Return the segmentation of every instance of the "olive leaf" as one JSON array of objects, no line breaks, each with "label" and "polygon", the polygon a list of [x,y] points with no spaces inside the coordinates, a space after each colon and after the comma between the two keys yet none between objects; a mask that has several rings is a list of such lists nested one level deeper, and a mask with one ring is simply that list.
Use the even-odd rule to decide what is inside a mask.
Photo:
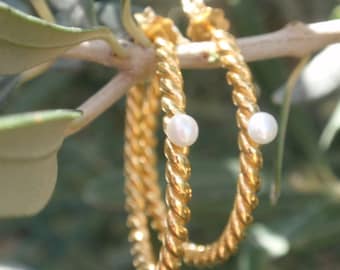
[{"label": "olive leaf", "polygon": [[270,200],[273,205],[275,205],[280,197],[281,189],[282,170],[283,166],[283,161],[285,146],[286,134],[288,123],[290,111],[292,95],[297,82],[300,76],[303,69],[310,59],[309,55],[301,59],[298,64],[294,69],[288,79],[286,86],[286,90],[284,98],[284,101],[282,105],[280,116],[280,122],[278,138],[276,159],[275,162],[275,178],[271,185]]},{"label": "olive leaf", "polygon": [[43,111],[24,113],[0,117],[0,217],[31,215],[36,213],[44,207],[50,198],[55,186],[57,175],[57,153],[62,144],[64,137],[64,131],[67,125],[73,120],[81,116],[81,112],[70,110],[51,110],[47,111]]},{"label": "olive leaf", "polygon": [[[340,85],[340,62],[334,60],[339,56],[340,50],[340,43],[336,43],[329,46],[313,57],[313,59],[307,64],[297,82],[292,95],[292,103],[296,104],[320,99],[333,93],[339,89]],[[275,104],[282,104],[284,99],[285,91],[285,87],[281,86],[278,90],[276,90],[272,98]]]},{"label": "olive leaf", "polygon": [[126,30],[135,41],[143,46],[147,47],[151,47],[151,43],[145,35],[144,33],[139,27],[134,20],[131,13],[131,4],[130,0],[122,0],[122,22]]},{"label": "olive leaf", "polygon": [[20,11],[16,10],[5,4],[0,2],[0,23],[3,27],[0,28],[0,74],[12,74],[20,72],[42,63],[54,59],[62,54],[67,50],[75,46],[84,41],[99,39],[104,40],[110,44],[114,52],[121,56],[125,56],[125,51],[119,44],[109,28],[103,27],[99,27],[92,29],[83,29],[71,27],[65,27],[50,23],[35,17],[26,14]]}]

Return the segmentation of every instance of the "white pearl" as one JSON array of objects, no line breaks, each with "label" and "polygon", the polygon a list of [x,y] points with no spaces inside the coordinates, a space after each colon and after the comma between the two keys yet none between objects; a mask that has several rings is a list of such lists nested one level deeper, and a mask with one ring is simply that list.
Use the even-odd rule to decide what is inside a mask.
[{"label": "white pearl", "polygon": [[184,147],[192,145],[197,139],[198,137],[199,130],[198,125],[195,119],[188,115],[183,113],[178,113],[173,116],[169,121],[166,128],[166,134],[171,142],[177,145],[178,146]]},{"label": "white pearl", "polygon": [[252,140],[257,143],[260,144],[267,144],[273,141],[277,135],[278,131],[278,126],[277,122],[274,117],[270,114],[265,112],[258,112],[251,116],[249,120],[248,125],[248,133]]}]

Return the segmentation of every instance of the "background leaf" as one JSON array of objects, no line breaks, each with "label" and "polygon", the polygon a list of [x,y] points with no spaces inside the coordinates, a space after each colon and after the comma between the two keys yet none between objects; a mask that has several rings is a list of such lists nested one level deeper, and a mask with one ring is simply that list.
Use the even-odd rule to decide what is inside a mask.
[{"label": "background leaf", "polygon": [[0,118],[0,173],[1,177],[0,182],[0,217],[9,216],[29,215],[37,212],[47,203],[54,189],[57,176],[57,153],[63,141],[65,128],[69,122],[81,115],[80,112],[67,110],[55,110],[18,114],[6,116]]},{"label": "background leaf", "polygon": [[[306,66],[302,72],[294,88],[292,96],[292,104],[316,100],[324,97],[338,90],[340,86],[340,61],[335,60],[340,56],[340,45],[339,43],[331,45],[324,49],[313,58]],[[278,104],[282,104],[284,97],[285,87],[281,86],[273,95],[273,101]]]},{"label": "background leaf", "polygon": [[51,5],[56,9],[56,16],[59,22],[64,25],[82,27],[93,27],[98,25],[96,14],[96,10],[95,5],[93,0],[74,0],[70,1],[50,0]]},{"label": "background leaf", "polygon": [[304,67],[309,60],[310,56],[306,56],[300,60],[298,64],[292,72],[287,81],[285,94],[284,99],[281,110],[279,125],[279,131],[277,143],[277,156],[275,162],[276,162],[275,167],[275,179],[272,185],[272,191],[271,189],[270,199],[272,204],[276,204],[278,199],[280,195],[282,172],[284,152],[285,152],[285,146],[286,134],[291,104],[291,99],[295,86],[300,75]]}]

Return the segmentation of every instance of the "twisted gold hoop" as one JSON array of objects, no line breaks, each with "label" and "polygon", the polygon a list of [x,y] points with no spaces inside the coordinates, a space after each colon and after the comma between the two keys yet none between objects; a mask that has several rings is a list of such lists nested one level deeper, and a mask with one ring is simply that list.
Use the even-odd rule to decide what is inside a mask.
[{"label": "twisted gold hoop", "polygon": [[[187,204],[191,197],[191,189],[187,181],[190,176],[191,168],[187,157],[189,148],[176,146],[166,138],[164,152],[167,160],[166,167],[166,179],[168,184],[166,192],[167,212],[162,218],[166,220],[166,227],[157,215],[157,211],[150,211],[150,215],[155,217],[154,226],[162,231],[162,245],[158,262],[154,264],[151,248],[149,243],[150,239],[147,229],[146,216],[141,217],[141,213],[145,213],[145,200],[142,200],[145,190],[150,195],[147,200],[149,204],[154,204],[150,190],[153,186],[141,180],[147,178],[158,179],[154,167],[143,166],[148,163],[147,157],[151,158],[151,163],[155,158],[153,147],[155,142],[153,133],[148,133],[146,128],[139,124],[143,118],[145,126],[156,127],[155,118],[148,116],[150,112],[157,113],[157,95],[161,94],[161,106],[164,113],[163,124],[165,129],[170,118],[174,115],[185,111],[185,99],[183,91],[183,82],[179,67],[179,62],[176,56],[174,43],[164,37],[158,36],[154,41],[158,63],[157,64],[156,75],[160,93],[156,92],[156,87],[151,87],[151,99],[144,103],[140,99],[143,89],[134,88],[129,91],[127,104],[125,159],[126,192],[127,196],[128,225],[131,231],[130,240],[133,244],[132,253],[135,257],[134,264],[137,269],[179,269],[181,265],[183,256],[183,243],[188,240],[188,232],[185,226],[190,217],[190,211]],[[165,213],[163,209],[161,214]]]},{"label": "twisted gold hoop", "polygon": [[133,258],[133,265],[138,269],[151,269],[150,264],[154,263],[154,259],[148,227],[148,222],[145,213],[144,185],[140,178],[143,171],[141,156],[142,150],[139,141],[141,137],[141,129],[139,123],[142,119],[142,109],[145,92],[143,86],[139,85],[130,89],[127,94],[127,104],[125,130],[124,161],[125,175],[126,210],[129,213],[127,223],[130,230],[129,239],[133,244],[131,251]]},{"label": "twisted gold hoop", "polygon": [[[233,86],[233,102],[238,108],[236,116],[239,130],[240,168],[236,195],[233,208],[228,222],[218,240],[208,245],[199,245],[188,242],[188,232],[185,226],[190,216],[190,211],[187,204],[191,196],[191,190],[187,181],[190,175],[190,167],[187,157],[188,149],[179,147],[166,140],[165,145],[165,154],[167,158],[166,175],[167,182],[166,201],[169,209],[167,213],[161,198],[159,186],[157,182],[156,157],[154,150],[156,139],[154,135],[159,104],[159,96],[162,96],[162,110],[166,113],[163,124],[164,129],[170,117],[179,112],[183,112],[185,108],[184,96],[182,90],[182,80],[173,44],[167,39],[174,40],[174,35],[167,34],[172,32],[161,24],[147,22],[148,27],[143,26],[148,36],[154,39],[158,60],[157,72],[155,81],[159,80],[159,93],[155,82],[149,91],[153,95],[148,95],[143,104],[139,104],[139,110],[144,113],[140,118],[136,111],[132,122],[127,120],[132,118],[127,117],[126,138],[126,176],[127,206],[129,213],[130,228],[133,233],[133,245],[132,252],[135,256],[134,264],[137,269],[151,269],[155,266],[147,228],[146,216],[140,217],[145,212],[152,218],[152,227],[158,231],[163,244],[157,269],[179,269],[182,257],[188,263],[199,266],[211,265],[229,258],[231,254],[235,252],[239,242],[243,237],[245,229],[252,221],[252,212],[256,206],[258,201],[256,194],[260,185],[259,170],[262,165],[262,159],[258,144],[254,143],[248,134],[247,127],[249,119],[258,109],[250,72],[241,55],[232,36],[227,35],[224,31],[215,28],[214,24],[221,24],[222,20],[211,22],[206,18],[212,18],[209,9],[201,5],[199,14],[204,15],[199,17],[191,17],[190,36],[200,40],[208,38],[216,42],[221,65],[229,71],[226,76],[228,83]],[[140,94],[144,90],[139,90],[139,95],[134,96],[132,88],[132,94],[128,96],[128,112],[131,104],[138,110],[134,104],[140,101]],[[139,160],[137,166],[132,166],[133,157]],[[129,103],[130,98],[138,101]],[[200,31],[205,35],[200,37]],[[138,147],[133,145],[137,143]]]}]

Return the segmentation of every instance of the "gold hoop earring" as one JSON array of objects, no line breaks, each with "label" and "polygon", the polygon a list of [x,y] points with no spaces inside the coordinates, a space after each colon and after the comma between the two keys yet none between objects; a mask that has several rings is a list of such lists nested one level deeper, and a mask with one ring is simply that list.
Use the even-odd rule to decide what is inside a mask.
[{"label": "gold hoop earring", "polygon": [[[127,106],[125,157],[125,173],[126,179],[127,209],[129,213],[128,222],[131,231],[129,239],[133,242],[132,253],[135,257],[134,264],[137,269],[179,269],[183,259],[183,245],[188,239],[188,233],[186,225],[190,217],[190,211],[187,204],[191,197],[191,189],[187,181],[190,176],[190,165],[187,157],[189,148],[177,146],[168,139],[165,140],[164,151],[167,160],[166,173],[167,187],[166,191],[167,211],[162,210],[162,217],[158,216],[153,223],[162,231],[161,235],[162,245],[158,261],[153,260],[152,255],[149,232],[147,230],[146,212],[145,200],[149,205],[153,203],[151,196],[144,200],[145,192],[149,187],[145,181],[146,176],[153,178],[156,174],[154,167],[143,166],[148,162],[147,155],[153,160],[155,158],[154,151],[154,135],[147,132],[142,123],[146,125],[155,127],[155,117],[149,118],[150,112],[156,115],[159,97],[161,101],[161,108],[164,113],[163,120],[163,127],[165,131],[170,121],[175,114],[185,114],[185,98],[183,90],[183,81],[179,67],[179,62],[176,55],[174,41],[170,31],[165,30],[160,32],[156,29],[148,29],[157,32],[153,40],[157,57],[156,77],[153,81],[153,87],[149,88],[149,97],[142,102],[143,87],[132,88],[129,92]],[[150,216],[157,216],[156,212],[151,207]],[[163,21],[159,16],[154,18]],[[163,226],[165,218],[167,226]],[[158,84],[159,88],[154,86]],[[144,135],[142,130],[146,131]]]},{"label": "gold hoop earring", "polygon": [[[127,149],[135,149],[126,151],[127,205],[130,213],[129,218],[135,221],[129,224],[133,234],[133,245],[132,252],[135,256],[135,265],[137,269],[152,269],[156,264],[154,263],[147,225],[146,213],[152,220],[152,227],[158,232],[163,244],[157,269],[179,269],[182,258],[187,263],[199,266],[211,265],[227,259],[236,249],[244,234],[246,228],[252,221],[252,212],[256,206],[258,201],[256,194],[260,185],[259,170],[262,165],[262,159],[259,146],[249,134],[249,123],[258,111],[256,96],[250,73],[232,37],[227,35],[221,30],[217,29],[207,18],[211,17],[212,9],[200,5],[198,10],[200,15],[198,22],[196,16],[191,18],[190,30],[200,39],[199,33],[203,33],[203,39],[209,38],[216,42],[220,62],[223,67],[228,69],[227,80],[233,87],[233,102],[238,107],[237,116],[237,123],[240,130],[238,142],[240,151],[240,170],[236,195],[233,208],[228,222],[218,240],[208,245],[199,245],[188,242],[188,232],[185,226],[190,216],[190,211],[187,204],[191,196],[191,190],[188,181],[190,174],[190,166],[187,158],[188,148],[178,146],[167,139],[165,145],[165,154],[167,158],[167,169],[166,176],[168,185],[166,197],[168,213],[161,199],[161,193],[157,182],[156,157],[154,150],[156,140],[154,135],[160,96],[162,108],[166,115],[162,126],[165,131],[171,118],[178,113],[183,113],[185,108],[185,100],[182,88],[182,79],[174,49],[175,35],[171,30],[168,19],[157,17],[150,18],[150,14],[144,14],[144,29],[148,35],[154,42],[158,58],[157,77],[148,91],[153,94],[148,96],[135,112],[134,124],[127,120]],[[129,136],[131,128],[136,126],[134,136]],[[132,168],[132,158],[139,165]],[[144,116],[138,118],[139,112],[144,111]],[[155,81],[159,83],[160,92],[157,92],[158,87]]]}]

